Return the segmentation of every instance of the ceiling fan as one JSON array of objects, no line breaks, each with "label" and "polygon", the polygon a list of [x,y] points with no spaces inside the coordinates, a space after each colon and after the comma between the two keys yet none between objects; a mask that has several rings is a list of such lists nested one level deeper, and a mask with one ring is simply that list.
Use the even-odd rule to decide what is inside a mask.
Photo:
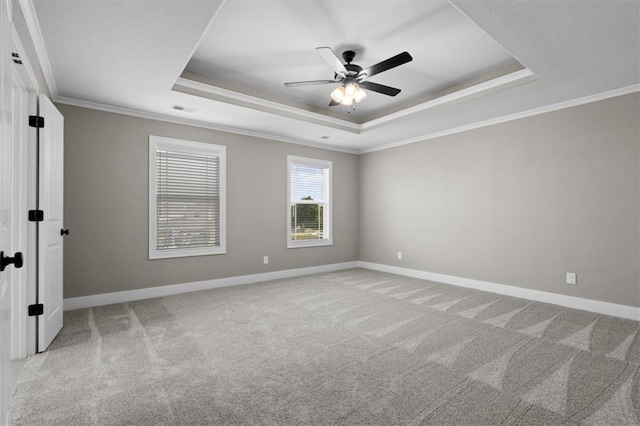
[{"label": "ceiling fan", "polygon": [[317,47],[316,49],[322,57],[334,70],[334,80],[321,80],[290,82],[284,83],[287,87],[338,83],[339,85],[331,94],[331,101],[328,106],[343,105],[353,107],[367,96],[365,89],[390,96],[395,96],[402,90],[395,88],[366,80],[370,77],[409,62],[414,58],[407,52],[403,52],[365,69],[351,62],[355,59],[355,52],[350,50],[343,52],[342,57],[346,63],[344,65],[330,47]]}]

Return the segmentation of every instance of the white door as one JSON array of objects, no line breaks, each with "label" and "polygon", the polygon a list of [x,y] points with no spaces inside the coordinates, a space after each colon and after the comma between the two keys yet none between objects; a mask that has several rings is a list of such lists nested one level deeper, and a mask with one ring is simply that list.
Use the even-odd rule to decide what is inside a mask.
[{"label": "white door", "polygon": [[[27,87],[28,83],[23,64],[19,60],[12,64],[11,83],[11,115],[13,156],[13,185],[12,220],[14,245],[15,249],[23,253],[24,261],[23,268],[13,271],[12,282],[12,348],[11,355],[12,359],[22,358],[35,352],[35,320],[27,317],[27,307],[34,302],[29,302],[29,293],[35,293],[35,288],[31,292],[28,284],[27,269],[31,273],[35,266],[35,231],[31,240],[27,238],[28,228],[28,205],[27,194],[32,190],[28,186],[27,172],[30,159],[27,155],[32,154],[35,165],[35,152],[31,146],[35,144],[35,129],[29,127],[28,120],[30,115],[35,115],[37,110],[37,96],[35,92],[30,92]],[[35,282],[32,276],[31,284]],[[14,47],[13,52],[19,50]],[[33,242],[28,246],[29,241]]]},{"label": "white door", "polygon": [[[0,248],[8,257],[13,257],[14,253],[11,218],[12,198],[12,160],[11,153],[12,145],[10,119],[11,106],[9,98],[11,53],[9,21],[9,2],[5,0],[0,5],[0,169]],[[9,382],[10,369],[11,309],[11,280],[14,269],[13,265],[8,265],[0,274],[0,379],[0,422],[8,425],[9,399],[10,395]]]},{"label": "white door", "polygon": [[63,237],[62,233],[63,225],[63,157],[64,151],[63,116],[46,96],[40,94],[39,103],[39,115],[44,118],[44,128],[39,128],[39,210],[44,211],[44,218],[39,227],[38,252],[38,302],[43,305],[43,315],[38,316],[38,352],[44,351],[56,336],[63,326]]}]

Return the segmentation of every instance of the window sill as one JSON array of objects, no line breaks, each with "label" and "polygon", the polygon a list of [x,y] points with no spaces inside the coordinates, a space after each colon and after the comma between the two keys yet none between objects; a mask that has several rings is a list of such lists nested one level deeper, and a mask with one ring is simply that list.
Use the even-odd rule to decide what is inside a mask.
[{"label": "window sill", "polygon": [[149,260],[164,259],[187,257],[205,256],[214,255],[226,254],[226,249],[222,248],[218,248],[214,249],[175,250],[165,251],[159,251],[155,250],[149,252]]},{"label": "window sill", "polygon": [[306,240],[292,241],[288,241],[287,246],[288,249],[295,248],[317,247],[322,246],[329,246],[333,245],[332,240],[328,239],[329,240],[316,240],[312,241]]}]

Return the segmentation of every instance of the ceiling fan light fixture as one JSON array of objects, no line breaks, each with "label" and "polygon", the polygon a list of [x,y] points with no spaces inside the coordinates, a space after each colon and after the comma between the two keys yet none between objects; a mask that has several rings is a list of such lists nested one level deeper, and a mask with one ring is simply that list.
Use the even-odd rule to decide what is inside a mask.
[{"label": "ceiling fan light fixture", "polygon": [[350,82],[345,85],[345,96],[349,98],[353,98],[357,92],[359,88],[355,83],[351,82]]},{"label": "ceiling fan light fixture", "polygon": [[345,98],[345,87],[341,85],[340,85],[332,92],[330,96],[331,96],[332,100],[337,103],[342,103]]},{"label": "ceiling fan light fixture", "polygon": [[353,98],[355,102],[359,103],[367,97],[367,93],[358,86],[355,94]]},{"label": "ceiling fan light fixture", "polygon": [[365,91],[360,88],[355,82],[350,82],[343,85],[338,86],[331,94],[331,99],[335,102],[346,106],[350,106],[354,104],[354,103],[358,103],[365,99],[367,95]]},{"label": "ceiling fan light fixture", "polygon": [[283,83],[288,87],[338,83],[339,87],[333,90],[330,96],[332,100],[328,106],[342,105],[354,108],[347,108],[348,113],[355,109],[355,104],[362,102],[367,96],[366,92],[360,88],[359,83],[364,84],[368,90],[389,96],[397,96],[402,90],[368,81],[368,78],[397,67],[413,60],[412,56],[406,51],[364,69],[358,65],[352,63],[355,56],[355,51],[345,51],[342,56],[346,64],[340,59],[330,47],[317,47],[316,49],[327,63],[331,66],[334,72],[334,80],[322,80],[289,82]]},{"label": "ceiling fan light fixture", "polygon": [[346,97],[342,100],[341,105],[348,106],[349,106],[353,105],[354,101],[354,99],[350,97]]}]

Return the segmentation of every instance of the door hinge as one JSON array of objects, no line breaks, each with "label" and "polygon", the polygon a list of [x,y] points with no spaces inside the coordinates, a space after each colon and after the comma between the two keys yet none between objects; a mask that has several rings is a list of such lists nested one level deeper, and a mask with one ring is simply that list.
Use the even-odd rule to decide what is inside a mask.
[{"label": "door hinge", "polygon": [[39,116],[35,116],[31,115],[33,116],[29,116],[29,126],[31,127],[40,128],[44,128],[44,117]]},{"label": "door hinge", "polygon": [[44,219],[44,214],[43,210],[29,210],[28,213],[28,220],[32,222],[42,222]]},{"label": "door hinge", "polygon": [[44,311],[44,307],[43,304],[34,304],[28,306],[28,316],[38,316],[43,315]]}]

